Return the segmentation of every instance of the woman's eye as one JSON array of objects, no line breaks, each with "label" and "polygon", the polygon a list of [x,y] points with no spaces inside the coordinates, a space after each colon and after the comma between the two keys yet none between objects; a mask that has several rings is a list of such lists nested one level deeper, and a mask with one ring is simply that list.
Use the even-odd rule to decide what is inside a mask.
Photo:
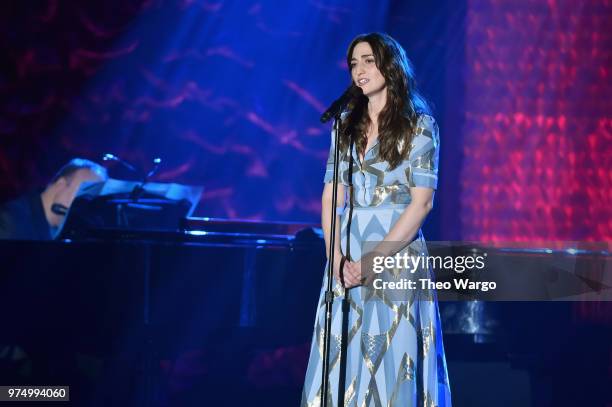
[{"label": "woman's eye", "polygon": [[350,68],[351,70],[355,68],[354,67],[357,65],[353,63],[351,65],[350,63]]},{"label": "woman's eye", "polygon": [[366,63],[370,64],[375,62],[374,59],[366,59]]}]

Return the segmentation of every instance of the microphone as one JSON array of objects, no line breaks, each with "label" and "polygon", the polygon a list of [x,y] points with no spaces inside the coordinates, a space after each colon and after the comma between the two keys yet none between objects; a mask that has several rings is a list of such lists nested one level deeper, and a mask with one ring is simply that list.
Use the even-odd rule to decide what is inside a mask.
[{"label": "microphone", "polygon": [[144,187],[148,182],[151,177],[157,173],[160,167],[162,160],[158,157],[153,160],[154,166],[144,177],[140,183],[134,187],[130,196],[133,201],[137,201],[145,192],[145,188]]},{"label": "microphone", "polygon": [[114,161],[118,162],[132,172],[137,173],[139,173],[133,165],[126,161],[113,154],[109,153],[107,153],[102,157],[103,161]]},{"label": "microphone", "polygon": [[158,157],[153,160],[154,166],[152,170],[147,173],[145,178],[145,182],[158,172],[159,169],[162,161],[161,158]]},{"label": "microphone", "polygon": [[135,185],[129,197],[136,202],[145,192],[144,186],[148,183],[149,179],[155,175],[159,170],[162,162],[161,158],[157,157],[153,159],[153,168],[147,173],[142,172],[137,170],[133,165],[115,155],[110,153],[107,153],[101,158],[105,161],[114,161],[118,162],[131,171],[141,176],[141,181]]},{"label": "microphone", "polygon": [[331,105],[322,115],[320,119],[321,123],[326,123],[332,118],[339,114],[346,106],[351,100],[355,98],[364,97],[363,90],[359,87],[351,85],[345,91],[338,99],[334,101]]}]

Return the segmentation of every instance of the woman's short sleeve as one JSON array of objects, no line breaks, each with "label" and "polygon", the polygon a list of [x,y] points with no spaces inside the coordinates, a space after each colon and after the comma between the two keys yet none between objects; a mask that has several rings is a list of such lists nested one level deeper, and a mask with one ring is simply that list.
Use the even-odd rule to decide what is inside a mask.
[{"label": "woman's short sleeve", "polygon": [[421,115],[418,120],[416,132],[412,142],[412,147],[408,157],[409,165],[409,171],[408,182],[410,187],[423,187],[437,189],[438,175],[439,149],[440,148],[439,131],[436,121],[431,115]]}]

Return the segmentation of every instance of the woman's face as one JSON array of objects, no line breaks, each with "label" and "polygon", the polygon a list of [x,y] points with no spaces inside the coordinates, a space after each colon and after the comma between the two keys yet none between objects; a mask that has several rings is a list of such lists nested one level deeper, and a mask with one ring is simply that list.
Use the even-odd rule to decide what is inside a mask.
[{"label": "woman's face", "polygon": [[354,48],[352,53],[350,65],[352,79],[355,85],[361,88],[366,96],[370,97],[380,93],[386,90],[386,86],[385,79],[377,67],[371,46],[368,42],[359,42]]}]

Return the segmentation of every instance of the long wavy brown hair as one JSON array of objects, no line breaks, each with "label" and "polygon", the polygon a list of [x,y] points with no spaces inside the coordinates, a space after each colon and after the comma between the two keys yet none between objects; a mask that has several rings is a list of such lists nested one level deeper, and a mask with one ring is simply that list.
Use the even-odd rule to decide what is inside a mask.
[{"label": "long wavy brown hair", "polygon": [[[376,66],[383,76],[385,80],[387,92],[387,101],[378,118],[378,132],[379,156],[390,164],[391,169],[396,168],[408,155],[419,116],[423,114],[430,114],[431,110],[426,100],[422,97],[417,88],[413,67],[404,50],[398,42],[388,35],[383,33],[374,32],[357,36],[351,43],[347,52],[347,64],[350,72],[352,54],[355,47],[358,43],[367,42],[372,48]],[[349,105],[349,112],[341,124],[340,146],[342,151],[347,151],[350,141],[351,133],[355,138],[355,144],[359,153],[364,155],[367,144],[367,129],[372,124],[366,108],[359,109]]]}]

